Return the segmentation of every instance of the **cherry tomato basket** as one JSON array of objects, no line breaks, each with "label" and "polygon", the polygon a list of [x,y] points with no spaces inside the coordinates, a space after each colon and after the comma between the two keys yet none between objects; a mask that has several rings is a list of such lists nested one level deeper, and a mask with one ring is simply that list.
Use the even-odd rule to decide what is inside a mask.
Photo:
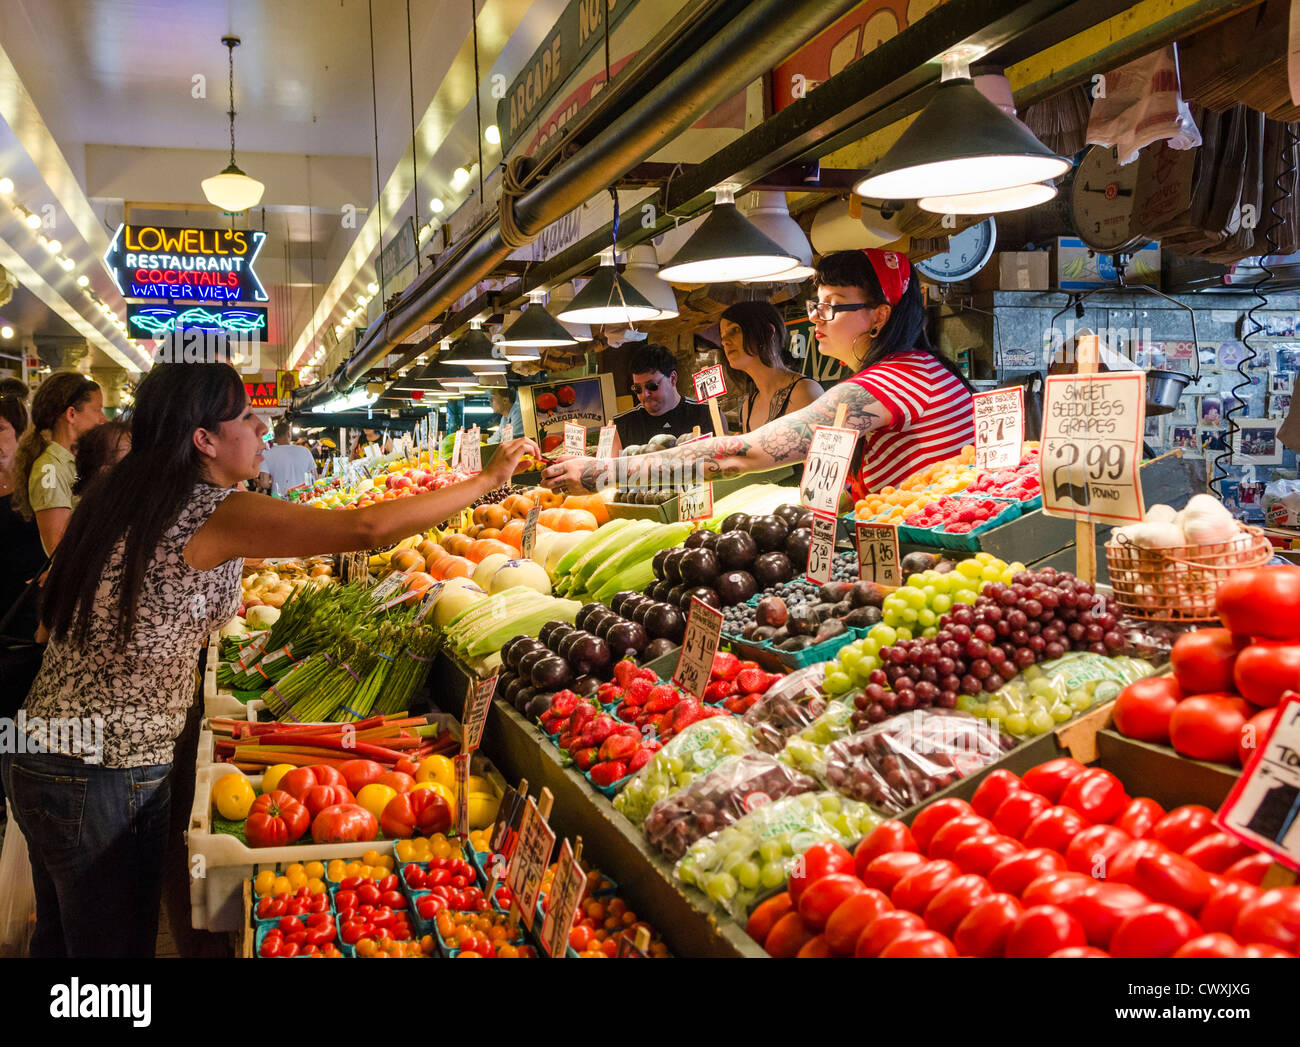
[{"label": "cherry tomato basket", "polygon": [[[446,942],[437,928],[436,921],[428,921],[429,930],[421,932],[432,934],[437,944],[440,955],[445,958],[452,959],[456,958],[462,950],[459,946],[453,945]],[[533,944],[528,935],[521,919],[518,929],[518,934],[510,940],[508,944],[515,945]]]},{"label": "cherry tomato basket", "polygon": [[942,527],[922,528],[902,524],[898,527],[900,540],[927,547],[936,547],[958,551],[977,552],[981,550],[980,536],[1017,518],[1025,511],[1024,503],[1013,500],[972,495],[953,494],[944,497],[959,504],[968,501],[991,502],[1002,507],[997,514],[981,522],[967,533],[950,533]]},{"label": "cherry tomato basket", "polygon": [[[267,933],[280,921],[276,920],[265,920],[263,921],[256,921],[254,931],[253,954],[254,958],[262,959],[261,952],[262,945]],[[344,958],[350,958],[355,955],[355,951],[342,943],[339,922],[336,914],[331,913],[336,933],[333,944],[337,947]],[[301,952],[296,958],[313,958],[301,956]]]},{"label": "cherry tomato basket", "polygon": [[1113,538],[1105,544],[1110,581],[1118,602],[1126,614],[1137,618],[1165,622],[1216,621],[1215,600],[1220,582],[1229,572],[1263,566],[1273,556],[1273,547],[1259,528],[1243,527],[1232,542],[1151,549],[1141,548],[1121,538]]}]

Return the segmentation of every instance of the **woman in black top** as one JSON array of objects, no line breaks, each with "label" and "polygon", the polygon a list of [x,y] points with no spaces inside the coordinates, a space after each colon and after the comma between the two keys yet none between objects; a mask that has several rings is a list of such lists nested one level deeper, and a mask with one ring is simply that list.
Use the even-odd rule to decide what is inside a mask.
[{"label": "woman in black top", "polygon": [[[29,423],[24,399],[7,391],[0,392],[0,548],[5,552],[0,558],[0,619],[4,616],[32,578],[42,569],[45,559],[36,522],[24,520],[12,507],[13,478],[11,472],[18,441]],[[29,598],[5,630],[6,635],[26,638],[35,636],[37,626],[35,598]],[[0,715],[11,715],[11,710]]]},{"label": "woman in black top", "polygon": [[801,375],[789,351],[786,327],[778,310],[767,302],[751,301],[734,304],[723,312],[720,322],[720,333],[725,356],[729,389],[745,395],[740,414],[740,430],[746,434],[788,413],[804,408],[821,396],[824,390],[817,382]]}]

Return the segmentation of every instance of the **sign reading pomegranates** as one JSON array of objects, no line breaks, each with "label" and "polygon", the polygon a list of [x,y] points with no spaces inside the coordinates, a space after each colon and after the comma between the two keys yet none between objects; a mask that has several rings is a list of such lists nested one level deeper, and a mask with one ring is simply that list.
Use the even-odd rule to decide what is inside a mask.
[{"label": "sign reading pomegranates", "polygon": [[615,400],[612,375],[605,374],[569,380],[521,387],[518,393],[525,435],[536,441],[544,454],[560,454],[564,449],[566,424],[582,425],[584,429],[602,427],[611,420]]}]

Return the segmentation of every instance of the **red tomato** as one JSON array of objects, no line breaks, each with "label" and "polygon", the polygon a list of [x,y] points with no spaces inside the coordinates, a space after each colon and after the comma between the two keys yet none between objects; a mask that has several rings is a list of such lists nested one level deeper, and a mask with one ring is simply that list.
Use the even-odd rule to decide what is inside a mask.
[{"label": "red tomato", "polygon": [[412,775],[399,770],[386,772],[377,779],[377,783],[389,786],[394,789],[397,793],[402,794],[412,791],[416,782]]},{"label": "red tomato", "polygon": [[1173,958],[1241,958],[1246,955],[1243,947],[1227,934],[1220,932],[1218,933],[1207,933],[1187,941],[1174,952]]},{"label": "red tomato", "polygon": [[1090,768],[1072,779],[1061,795],[1060,804],[1076,811],[1093,824],[1110,823],[1123,812],[1130,800],[1120,780],[1108,771],[1097,768]]},{"label": "red tomato", "polygon": [[1186,699],[1177,706],[1170,719],[1170,739],[1174,749],[1182,755],[1195,759],[1224,763],[1235,763],[1242,728],[1253,711],[1249,704],[1237,696],[1228,694],[1205,694]]},{"label": "red tomato", "polygon": [[1171,956],[1186,942],[1201,935],[1202,929],[1195,919],[1186,913],[1169,905],[1154,903],[1132,913],[1118,925],[1111,939],[1109,951],[1113,956],[1127,958],[1163,958]]},{"label": "red tomato", "polygon": [[1166,813],[1163,807],[1153,799],[1140,797],[1132,800],[1121,814],[1114,820],[1113,824],[1127,833],[1134,839],[1141,839],[1149,836],[1154,826]]},{"label": "red tomato", "polygon": [[250,847],[282,846],[298,840],[308,828],[311,818],[307,808],[289,793],[278,789],[255,798],[245,823],[245,836]]},{"label": "red tomato", "polygon": [[1089,946],[1071,946],[1053,953],[1049,958],[1054,959],[1100,958],[1111,958],[1110,954],[1100,949]]},{"label": "red tomato", "polygon": [[1248,958],[1282,958],[1295,959],[1296,955],[1269,945],[1258,943],[1252,943],[1243,947],[1243,957]]},{"label": "red tomato", "polygon": [[911,832],[917,844],[923,851],[927,849],[931,839],[940,827],[948,821],[959,816],[973,813],[973,808],[964,800],[949,798],[932,803],[920,811],[912,821]]},{"label": "red tomato", "polygon": [[279,790],[286,792],[300,801],[308,789],[317,785],[346,785],[346,781],[342,774],[332,766],[322,765],[313,765],[305,767],[299,767],[285,773],[278,785]]},{"label": "red tomato", "polygon": [[1140,858],[1144,856],[1168,853],[1168,848],[1153,838],[1132,841],[1111,859],[1107,877],[1111,882],[1131,885],[1136,882],[1137,864]]},{"label": "red tomato", "polygon": [[1023,852],[1023,846],[1015,838],[994,833],[987,833],[966,838],[958,845],[953,855],[953,859],[963,872],[986,876],[994,867],[1007,858]]},{"label": "red tomato", "polygon": [[798,901],[798,911],[807,926],[817,933],[821,931],[834,911],[847,897],[867,890],[862,882],[850,873],[833,873],[817,879],[805,886]]},{"label": "red tomato", "polygon": [[1295,954],[1300,948],[1300,887],[1287,887],[1266,890],[1243,906],[1233,929],[1233,936],[1240,942],[1270,945]]},{"label": "red tomato", "polygon": [[793,910],[793,902],[788,892],[781,893],[760,903],[751,914],[746,926],[746,931],[756,942],[763,943],[778,919]]},{"label": "red tomato", "polygon": [[1227,880],[1214,890],[1198,915],[1198,921],[1206,932],[1218,932],[1231,933],[1242,908],[1249,902],[1259,897],[1263,892],[1255,885],[1233,880]]},{"label": "red tomato", "polygon": [[378,834],[379,826],[372,813],[357,804],[340,804],[323,809],[312,822],[312,838],[317,843],[359,842],[374,840]]},{"label": "red tomato", "polygon": [[1113,825],[1092,825],[1074,837],[1065,853],[1068,869],[1100,879],[1105,877],[1110,863],[1119,852],[1132,841],[1132,837]]},{"label": "red tomato", "polygon": [[923,930],[900,934],[891,941],[880,954],[880,958],[956,958],[958,954],[952,942],[946,937],[934,931]]},{"label": "red tomato", "polygon": [[803,892],[810,884],[825,876],[836,874],[855,874],[854,856],[843,847],[832,841],[824,841],[812,845],[794,862],[787,888],[797,908]]},{"label": "red tomato", "polygon": [[800,949],[795,958],[832,958],[832,954],[824,936],[819,934],[808,940]]},{"label": "red tomato", "polygon": [[926,929],[922,918],[914,913],[898,910],[892,910],[879,915],[862,934],[855,946],[854,955],[860,958],[875,958],[899,935],[909,932],[922,931]]},{"label": "red tomato", "polygon": [[951,859],[958,845],[969,837],[993,832],[993,825],[986,819],[974,814],[957,816],[946,822],[933,834],[926,850],[927,855],[932,858]]},{"label": "red tomato", "polygon": [[1066,860],[1062,855],[1045,848],[1033,848],[1003,860],[987,874],[993,890],[1019,896],[1029,884],[1044,874],[1066,870]]},{"label": "red tomato", "polygon": [[980,900],[960,922],[953,936],[953,941],[960,955],[981,958],[997,958],[1003,955],[1006,941],[1013,927],[1023,910],[1018,900],[1008,893],[992,893]]},{"label": "red tomato", "polygon": [[1024,890],[1021,896],[1022,903],[1027,907],[1043,905],[1063,907],[1073,898],[1089,888],[1096,882],[1089,877],[1079,873],[1064,871],[1043,874],[1030,883]]},{"label": "red tomato", "polygon": [[779,918],[773,926],[764,943],[765,950],[774,958],[793,958],[808,940],[814,936],[813,932],[805,926],[797,912],[792,911]]},{"label": "red tomato", "polygon": [[858,844],[853,853],[856,873],[861,879],[869,863],[881,854],[894,852],[919,850],[909,828],[903,822],[891,819],[882,821]]},{"label": "red tomato", "polygon": [[936,859],[915,867],[904,874],[891,893],[891,900],[895,907],[920,914],[942,887],[960,875],[960,870],[952,861]]},{"label": "red tomato", "polygon": [[1194,842],[1216,830],[1213,824],[1214,812],[1202,805],[1184,805],[1172,810],[1154,826],[1151,836],[1176,853],[1184,853]]},{"label": "red tomato", "polygon": [[890,895],[900,879],[912,869],[927,863],[927,859],[919,853],[903,851],[884,854],[877,857],[867,867],[862,878],[864,883],[869,887],[875,888]]},{"label": "red tomato", "polygon": [[1292,567],[1264,567],[1255,569],[1227,571],[1216,592],[1216,611],[1220,619],[1231,631],[1240,635],[1285,640],[1300,638],[1300,570]]},{"label": "red tomato", "polygon": [[1174,678],[1182,688],[1185,695],[1229,691],[1233,689],[1233,668],[1238,654],[1248,641],[1223,628],[1202,628],[1185,633],[1177,639],[1172,649],[1170,659]]},{"label": "red tomato", "polygon": [[1171,677],[1150,677],[1134,682],[1123,689],[1116,700],[1113,715],[1116,728],[1124,735],[1148,742],[1169,743],[1169,719],[1184,695],[1179,682]]},{"label": "red tomato", "polygon": [[350,790],[346,786],[340,785],[319,785],[308,788],[301,798],[313,820],[323,809],[339,804],[349,804],[355,802],[355,798]]},{"label": "red tomato", "polygon": [[924,909],[923,917],[928,928],[950,936],[961,921],[980,900],[994,893],[984,877],[972,874],[962,874],[948,881],[933,897]]},{"label": "red tomato", "polygon": [[1038,905],[1026,909],[1017,920],[1006,942],[1005,951],[1006,958],[1044,958],[1064,948],[1082,946],[1087,943],[1082,924],[1064,909],[1053,905]]},{"label": "red tomato", "polygon": [[354,794],[366,785],[377,781],[385,772],[384,766],[372,760],[366,759],[353,759],[341,763],[338,767],[339,772],[343,775],[348,788]]},{"label": "red tomato", "polygon": [[[1237,659],[1234,673],[1235,691],[1256,706],[1274,707],[1285,692],[1300,690],[1300,643],[1273,641],[1258,641],[1243,649]],[[1220,688],[1226,692],[1233,687]]]},{"label": "red tomato", "polygon": [[1052,803],[1057,803],[1066,786],[1074,777],[1087,769],[1084,764],[1072,758],[1064,757],[1046,762],[1030,770],[1022,778],[1023,786],[1030,791],[1040,793]]},{"label": "red tomato", "polygon": [[1273,865],[1272,857],[1263,853],[1257,853],[1238,861],[1224,871],[1224,877],[1256,886],[1261,884],[1264,876]]},{"label": "red tomato", "polygon": [[1063,905],[1080,923],[1090,944],[1102,948],[1107,948],[1116,929],[1127,917],[1150,904],[1150,899],[1142,892],[1133,887],[1113,882],[1096,882],[1075,896],[1064,901]]},{"label": "red tomato", "polygon": [[871,887],[850,895],[836,908],[827,921],[823,933],[832,952],[840,956],[852,956],[857,941],[876,918],[886,912],[894,911],[892,904],[884,893]]},{"label": "red tomato", "polygon": [[1193,915],[1199,913],[1214,889],[1207,874],[1192,862],[1180,855],[1166,853],[1142,856],[1138,860],[1134,886],[1148,894],[1155,901],[1175,906]]},{"label": "red tomato", "polygon": [[1227,832],[1212,832],[1200,838],[1183,852],[1183,856],[1207,872],[1222,873],[1236,862],[1258,853]]},{"label": "red tomato", "polygon": [[383,809],[381,823],[385,838],[408,838],[418,830],[421,835],[430,835],[447,832],[451,829],[452,813],[450,805],[442,795],[431,789],[420,789],[398,794],[390,799]]},{"label": "red tomato", "polygon": [[994,826],[999,832],[1017,839],[1023,839],[1023,834],[1033,820],[1041,813],[1051,808],[1051,802],[1037,793],[1023,790],[1008,795],[998,807],[992,819]]},{"label": "red tomato", "polygon": [[977,788],[970,801],[973,809],[982,816],[991,819],[998,806],[1006,796],[1022,787],[1020,777],[1009,770],[997,769],[986,775]]},{"label": "red tomato", "polygon": [[1025,831],[1021,839],[1025,846],[1029,848],[1042,846],[1064,853],[1075,836],[1089,825],[1077,812],[1067,807],[1057,806],[1048,809],[1037,816]]},{"label": "red tomato", "polygon": [[1238,744],[1238,761],[1243,768],[1247,765],[1268,734],[1277,716],[1277,708],[1268,708],[1255,713],[1242,727],[1240,740]]}]

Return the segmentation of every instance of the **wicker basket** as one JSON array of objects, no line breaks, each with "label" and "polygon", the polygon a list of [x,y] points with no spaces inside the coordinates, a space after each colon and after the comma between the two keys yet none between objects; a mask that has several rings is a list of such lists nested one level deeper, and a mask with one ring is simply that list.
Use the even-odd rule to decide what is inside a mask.
[{"label": "wicker basket", "polygon": [[[1237,539],[1227,543],[1154,549],[1141,548],[1121,539],[1109,541],[1105,547],[1111,584],[1118,602],[1126,614],[1143,619],[1166,622],[1191,622],[1216,620],[1215,599],[1220,580],[1226,572],[1263,566],[1272,557],[1272,545],[1259,528],[1243,528]],[[1243,541],[1240,535],[1247,535],[1252,541]]]}]

